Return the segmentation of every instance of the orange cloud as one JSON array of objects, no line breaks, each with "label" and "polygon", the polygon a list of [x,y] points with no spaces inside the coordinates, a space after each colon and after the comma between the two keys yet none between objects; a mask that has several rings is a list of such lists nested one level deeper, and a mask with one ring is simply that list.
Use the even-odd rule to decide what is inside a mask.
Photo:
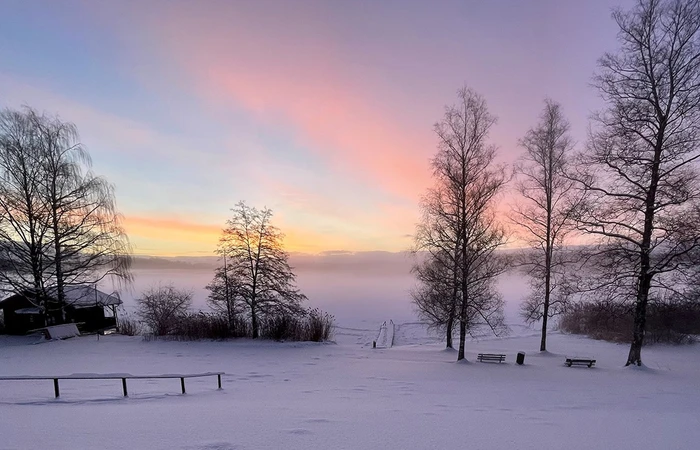
[{"label": "orange cloud", "polygon": [[188,222],[170,218],[159,218],[136,216],[126,216],[124,220],[124,226],[132,242],[135,254],[145,254],[162,256],[173,255],[208,254],[213,254],[223,227],[216,225]]},{"label": "orange cloud", "polygon": [[[189,222],[171,218],[161,218],[137,216],[127,216],[124,220],[124,226],[134,246],[134,254],[161,256],[212,255],[215,249],[222,232],[222,226],[203,223]],[[367,250],[376,248],[370,245],[358,245],[359,236],[349,235],[345,236],[334,233],[326,234],[314,228],[290,226],[282,219],[277,218],[273,222],[285,233],[284,244],[286,250],[291,252],[314,253],[320,253],[331,248],[349,248],[355,250]]]},{"label": "orange cloud", "polygon": [[216,225],[187,222],[175,219],[167,218],[157,218],[147,217],[129,216],[124,219],[124,224],[128,231],[148,234],[159,233],[163,231],[168,231],[182,234],[199,236],[203,238],[207,238],[214,235],[219,236],[222,230],[222,226]]}]

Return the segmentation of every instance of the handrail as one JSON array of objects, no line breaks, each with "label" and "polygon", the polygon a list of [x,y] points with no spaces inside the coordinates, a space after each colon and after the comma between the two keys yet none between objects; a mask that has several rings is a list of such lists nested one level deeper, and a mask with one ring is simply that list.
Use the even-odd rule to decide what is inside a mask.
[{"label": "handrail", "polygon": [[124,378],[131,379],[171,378],[191,378],[209,376],[222,375],[226,374],[223,372],[206,372],[208,373],[192,374],[171,374],[149,375],[141,375],[121,374],[117,373],[113,374],[77,374],[53,376],[0,376],[0,381],[5,380],[36,380],[65,379],[120,379]]},{"label": "handrail", "polygon": [[114,379],[122,379],[123,397],[128,397],[127,385],[126,379],[172,379],[179,378],[181,381],[181,387],[182,395],[186,393],[184,379],[211,376],[216,376],[218,383],[218,389],[222,389],[221,376],[225,374],[224,372],[206,372],[208,373],[190,374],[171,374],[149,375],[137,375],[113,373],[114,374],[75,374],[60,376],[0,376],[0,381],[19,381],[42,380],[54,380],[54,392],[57,399],[60,395],[58,381],[70,379],[75,380],[91,380]]}]

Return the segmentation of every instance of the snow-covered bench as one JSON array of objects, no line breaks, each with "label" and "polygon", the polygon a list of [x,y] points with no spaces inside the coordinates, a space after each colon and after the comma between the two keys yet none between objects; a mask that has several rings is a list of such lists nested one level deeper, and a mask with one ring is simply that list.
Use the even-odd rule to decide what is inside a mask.
[{"label": "snow-covered bench", "polygon": [[477,360],[481,362],[498,362],[500,363],[505,361],[506,354],[497,354],[479,353],[477,357]]},{"label": "snow-covered bench", "polygon": [[574,365],[585,365],[589,367],[589,368],[594,366],[597,360],[593,359],[583,358],[573,357],[575,358],[566,358],[566,360],[565,365],[569,367],[573,366]]}]

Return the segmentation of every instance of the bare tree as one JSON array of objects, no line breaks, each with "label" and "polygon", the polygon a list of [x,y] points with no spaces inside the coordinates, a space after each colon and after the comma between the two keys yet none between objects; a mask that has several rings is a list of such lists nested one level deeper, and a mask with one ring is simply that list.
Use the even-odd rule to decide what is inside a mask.
[{"label": "bare tree", "polygon": [[[496,119],[488,111],[485,100],[471,89],[463,88],[458,93],[458,104],[446,108],[444,118],[434,128],[439,140],[438,151],[431,162],[435,184],[424,202],[424,216],[416,235],[416,247],[426,249],[432,264],[449,274],[447,280],[441,278],[440,283],[452,283],[449,289],[441,285],[439,291],[450,295],[445,320],[449,322],[451,314],[459,324],[460,343],[457,360],[463,360],[466,336],[479,324],[485,324],[498,333],[503,327],[502,300],[494,288],[495,278],[505,270],[505,260],[494,257],[493,251],[505,242],[505,233],[492,212],[494,200],[507,181],[505,167],[494,165],[496,147],[487,143],[488,134]],[[433,297],[444,303],[443,294]]]},{"label": "bare tree", "polygon": [[50,244],[48,224],[48,213],[40,191],[40,182],[43,176],[40,163],[40,154],[35,130],[28,116],[20,112],[5,109],[0,114],[0,257],[4,262],[5,270],[0,271],[0,284],[3,289],[27,295],[27,299],[42,307],[46,296],[46,285],[49,280],[50,275],[45,258],[46,251]]},{"label": "bare tree", "polygon": [[599,238],[599,246],[594,253],[597,268],[608,267],[608,272],[591,289],[613,299],[634,299],[634,329],[627,364],[642,365],[641,349],[644,342],[647,305],[652,291],[675,288],[665,281],[670,273],[683,274],[694,262],[688,257],[698,246],[698,230],[689,228],[688,218],[697,217],[700,184],[697,178],[697,162],[700,153],[700,4],[697,0],[639,0],[629,12],[618,10],[612,14],[619,27],[618,39],[621,45],[619,52],[606,54],[599,60],[600,71],[594,83],[608,106],[595,116],[588,148],[578,162],[575,178],[587,197],[577,216],[578,228]]},{"label": "bare tree", "polygon": [[410,292],[419,317],[428,323],[431,328],[444,331],[446,335],[446,348],[453,348],[453,333],[456,316],[458,285],[455,279],[457,272],[451,255],[438,253],[418,256],[423,259],[415,264],[412,271],[418,282],[418,286]]},{"label": "bare tree", "polygon": [[295,286],[295,276],[288,262],[288,255],[283,248],[283,234],[271,223],[272,211],[268,209],[258,210],[241,202],[232,211],[234,216],[227,221],[227,227],[223,232],[217,252],[222,255],[227,255],[226,281],[230,283],[229,287],[242,302],[251,321],[253,338],[259,337],[260,320],[266,317],[278,315],[299,315],[304,312],[300,305],[306,298]]},{"label": "bare tree", "polygon": [[232,272],[233,267],[229,263],[224,248],[219,248],[218,250],[222,257],[223,265],[215,270],[215,274],[214,278],[205,288],[210,291],[207,301],[211,308],[219,313],[224,314],[228,322],[230,328],[234,327],[236,315],[243,313],[243,305],[242,300],[239,296]]},{"label": "bare tree", "polygon": [[420,285],[411,294],[418,314],[434,328],[443,329],[446,335],[446,348],[453,348],[453,337],[456,320],[459,292],[459,247],[461,236],[457,213],[457,204],[452,200],[446,187],[439,185],[429,189],[421,201],[422,217],[421,222],[417,225],[413,253],[418,259],[412,270]]},{"label": "bare tree", "polygon": [[522,252],[518,261],[530,277],[531,293],[523,300],[521,312],[528,324],[542,320],[540,351],[546,351],[546,343],[548,319],[563,312],[567,297],[561,288],[566,253],[562,252],[565,238],[574,228],[573,213],[578,198],[573,188],[575,183],[567,176],[569,159],[574,146],[569,134],[570,125],[563,115],[560,105],[550,100],[545,100],[545,106],[538,124],[529,130],[519,143],[526,151],[515,166],[516,180],[516,190],[519,195],[511,209],[510,219],[520,230],[520,238],[530,246],[529,251]]},{"label": "bare tree", "polygon": [[57,297],[59,308],[65,306],[65,287],[79,284],[96,284],[107,277],[116,280],[130,281],[130,247],[115,205],[113,189],[106,181],[90,173],[90,157],[80,143],[75,126],[26,108],[21,111],[4,110],[0,115],[0,175],[3,181],[0,191],[0,257],[8,262],[11,269],[0,273],[0,282],[16,292],[25,293],[28,299],[47,312],[49,303],[45,299]]},{"label": "bare tree", "polygon": [[90,172],[91,160],[88,151],[81,145],[76,126],[26,109],[26,113],[36,133],[40,154],[41,170],[40,191],[48,211],[48,227],[51,231],[52,251],[47,254],[54,271],[56,297],[61,305],[65,304],[65,287],[71,285],[96,284],[107,277],[113,282],[130,282],[132,278],[130,270],[131,262],[129,242],[121,224],[121,217],[117,211],[113,188],[106,180]]},{"label": "bare tree", "polygon": [[185,315],[192,302],[192,292],[176,288],[171,284],[162,286],[152,287],[145,291],[137,301],[138,307],[137,314],[140,319],[150,328],[151,332],[157,336],[162,336],[167,335],[174,331],[180,318]]}]

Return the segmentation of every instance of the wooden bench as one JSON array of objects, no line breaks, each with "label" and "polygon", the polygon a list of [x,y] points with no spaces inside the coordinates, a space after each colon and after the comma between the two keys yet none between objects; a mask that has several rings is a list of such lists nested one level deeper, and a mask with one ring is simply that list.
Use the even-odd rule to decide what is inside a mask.
[{"label": "wooden bench", "polygon": [[581,366],[585,365],[589,367],[589,368],[594,366],[596,362],[596,360],[594,359],[580,358],[566,358],[565,366],[571,367],[575,365],[581,365]]},{"label": "wooden bench", "polygon": [[500,363],[505,361],[506,355],[504,354],[491,354],[479,353],[477,357],[477,360],[481,362],[498,362]]},{"label": "wooden bench", "polygon": [[208,373],[190,374],[174,374],[152,375],[111,374],[77,374],[61,376],[10,376],[0,377],[0,381],[18,381],[41,380],[53,380],[55,397],[58,398],[60,394],[59,389],[59,380],[104,380],[113,379],[122,381],[122,388],[124,397],[128,397],[127,384],[127,379],[180,379],[181,389],[182,394],[186,394],[185,387],[185,378],[193,378],[213,376],[217,376],[218,388],[222,390],[221,375],[226,374],[223,372],[206,372]]}]

